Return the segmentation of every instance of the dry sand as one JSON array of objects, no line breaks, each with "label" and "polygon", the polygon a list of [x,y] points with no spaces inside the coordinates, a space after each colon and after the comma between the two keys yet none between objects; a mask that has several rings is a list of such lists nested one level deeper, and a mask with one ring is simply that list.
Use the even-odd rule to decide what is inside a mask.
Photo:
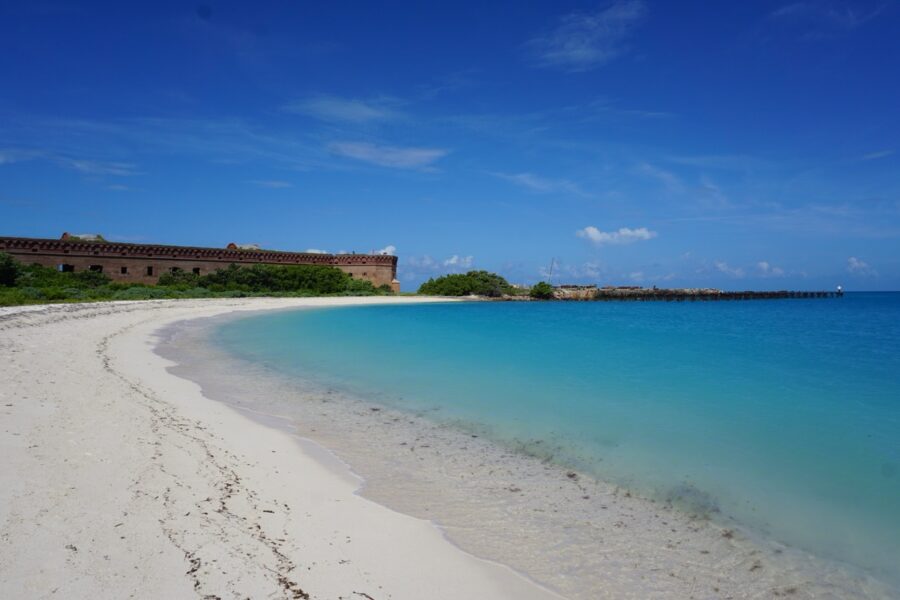
[{"label": "dry sand", "polygon": [[361,481],[327,450],[253,421],[221,403],[204,398],[196,384],[167,373],[168,362],[152,352],[153,332],[176,321],[237,311],[374,302],[420,302],[426,299],[394,298],[256,299],[134,302],[0,309],[0,546],[0,598],[322,598],[356,600],[464,598],[559,598],[506,567],[470,556],[447,541],[432,523],[395,512],[356,494]]}]

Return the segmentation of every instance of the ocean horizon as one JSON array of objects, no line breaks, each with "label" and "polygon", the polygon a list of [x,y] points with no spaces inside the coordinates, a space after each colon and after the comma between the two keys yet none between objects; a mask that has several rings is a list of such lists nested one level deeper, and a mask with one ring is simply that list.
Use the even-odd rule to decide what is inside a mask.
[{"label": "ocean horizon", "polygon": [[278,372],[483,436],[503,446],[628,489],[703,517],[728,518],[760,535],[828,559],[849,563],[896,585],[900,522],[900,438],[900,293],[851,293],[839,299],[672,303],[458,303],[289,311],[233,320],[219,327],[212,338],[231,354]]}]

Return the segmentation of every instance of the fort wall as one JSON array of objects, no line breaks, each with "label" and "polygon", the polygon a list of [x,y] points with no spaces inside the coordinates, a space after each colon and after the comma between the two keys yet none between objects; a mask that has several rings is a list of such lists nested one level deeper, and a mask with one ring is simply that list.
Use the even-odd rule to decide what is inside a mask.
[{"label": "fort wall", "polygon": [[156,284],[160,275],[175,270],[206,274],[233,264],[240,265],[264,264],[271,265],[319,265],[336,267],[356,278],[370,281],[376,286],[387,285],[399,292],[399,285],[396,281],[397,256],[383,255],[344,254],[340,255],[226,248],[222,249],[213,248],[91,241],[10,237],[0,237],[0,251],[8,253],[23,263],[74,271],[99,270],[115,281]]}]

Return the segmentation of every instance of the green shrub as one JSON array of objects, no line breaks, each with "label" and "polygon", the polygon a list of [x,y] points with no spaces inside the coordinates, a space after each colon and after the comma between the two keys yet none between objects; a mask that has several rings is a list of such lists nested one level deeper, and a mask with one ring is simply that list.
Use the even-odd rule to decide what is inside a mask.
[{"label": "green shrub", "polygon": [[453,296],[476,295],[491,297],[496,297],[513,293],[513,289],[505,279],[498,274],[483,271],[471,271],[465,274],[452,274],[430,279],[420,286],[418,294]]},{"label": "green shrub", "polygon": [[530,297],[535,299],[548,300],[554,298],[554,288],[549,283],[541,281],[534,285],[529,292]]},{"label": "green shrub", "polygon": [[183,289],[188,289],[197,287],[200,279],[199,275],[189,272],[180,270],[172,272],[164,273],[158,278],[158,285],[163,286],[187,286]]},{"label": "green shrub", "polygon": [[112,294],[111,299],[116,300],[141,300],[158,299],[170,297],[171,291],[165,288],[157,287],[131,287],[131,288],[120,290]]}]

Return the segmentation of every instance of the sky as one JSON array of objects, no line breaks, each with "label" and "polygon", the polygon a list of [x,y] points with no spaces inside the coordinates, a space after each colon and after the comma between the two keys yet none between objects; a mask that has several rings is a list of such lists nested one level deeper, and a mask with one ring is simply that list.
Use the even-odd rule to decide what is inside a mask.
[{"label": "sky", "polygon": [[399,278],[405,291],[436,275],[485,268],[523,285],[551,277],[554,283],[720,287],[726,289],[900,290],[900,3],[896,0],[735,2],[627,0],[612,2],[264,2],[222,1],[88,2],[37,0],[0,0],[0,234],[55,238],[64,233],[100,233],[110,240],[223,247],[231,241],[284,250],[393,253],[399,257]]}]

